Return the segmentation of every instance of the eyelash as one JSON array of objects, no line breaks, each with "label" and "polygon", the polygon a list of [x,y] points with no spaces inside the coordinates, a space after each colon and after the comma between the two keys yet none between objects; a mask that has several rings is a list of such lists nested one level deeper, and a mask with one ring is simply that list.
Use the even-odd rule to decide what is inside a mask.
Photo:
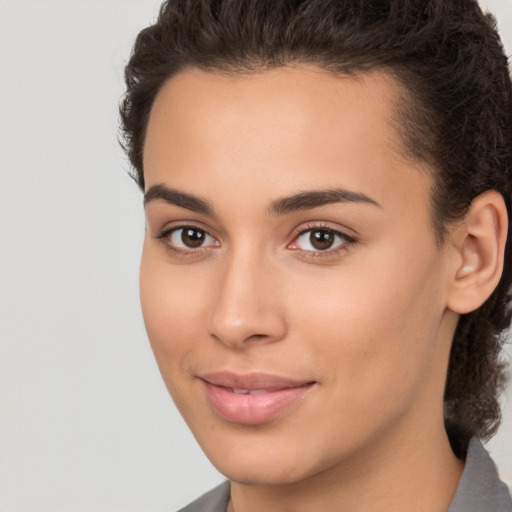
[{"label": "eyelash", "polygon": [[[303,258],[313,259],[322,258],[333,258],[349,250],[357,242],[356,238],[325,224],[312,223],[302,227],[293,234],[292,241],[286,245],[288,249],[295,251],[300,251]],[[173,227],[165,230],[153,238],[161,241],[169,252],[178,257],[201,257],[212,245],[189,248],[188,249],[177,247],[171,243],[169,237],[177,232],[188,229],[200,232],[216,241],[215,237],[205,229],[192,224],[186,224]],[[333,249],[328,248],[325,250],[307,250],[291,247],[301,236],[313,231],[322,231],[343,239],[343,242]],[[213,245],[214,248],[220,245]]]}]

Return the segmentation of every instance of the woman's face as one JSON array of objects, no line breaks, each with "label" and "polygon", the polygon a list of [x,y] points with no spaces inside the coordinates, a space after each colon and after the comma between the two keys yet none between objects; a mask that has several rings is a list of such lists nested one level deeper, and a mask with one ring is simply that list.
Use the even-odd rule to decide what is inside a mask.
[{"label": "woman's face", "polygon": [[398,100],[398,86],[390,78],[378,73],[356,78],[331,76],[315,68],[282,68],[243,77],[188,69],[167,82],[155,100],[149,121],[144,151],[147,227],[141,266],[141,300],[149,339],[170,394],[204,451],[218,468],[232,480],[249,483],[292,483],[363,459],[383,450],[417,439],[442,426],[442,397],[450,343],[457,319],[446,307],[448,280],[453,267],[449,249],[436,246],[429,208],[430,175],[427,170],[405,158],[393,126],[393,102]]}]

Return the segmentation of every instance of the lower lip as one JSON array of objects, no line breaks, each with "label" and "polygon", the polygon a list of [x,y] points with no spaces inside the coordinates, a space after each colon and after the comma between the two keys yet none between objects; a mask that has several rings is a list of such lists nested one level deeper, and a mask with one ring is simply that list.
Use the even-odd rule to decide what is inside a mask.
[{"label": "lower lip", "polygon": [[300,386],[287,388],[255,394],[250,394],[234,393],[230,389],[216,385],[203,381],[207,397],[215,412],[228,421],[242,424],[255,425],[268,422],[276,417],[291,406],[303,398],[308,391],[314,386],[314,383],[310,383]]}]

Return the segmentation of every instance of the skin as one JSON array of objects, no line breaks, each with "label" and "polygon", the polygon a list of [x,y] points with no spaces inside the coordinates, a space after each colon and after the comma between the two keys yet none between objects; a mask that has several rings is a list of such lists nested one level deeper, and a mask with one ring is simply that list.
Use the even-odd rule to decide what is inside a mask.
[{"label": "skin", "polygon": [[[429,195],[431,176],[423,164],[407,159],[391,121],[398,88],[394,80],[379,72],[356,78],[334,77],[313,67],[301,66],[240,77],[189,69],[170,79],[160,90],[150,114],[144,151],[146,192],[159,184],[206,201],[213,211],[204,214],[154,197],[146,202],[147,227],[140,274],[142,308],[150,341],[167,388],[201,446],[214,465],[232,481],[232,508],[237,512],[335,510],[368,511],[409,510],[442,511],[448,509],[464,465],[452,454],[443,425],[443,394],[449,351],[459,313],[469,307],[461,283],[472,269],[465,264],[466,230],[439,248],[432,228]],[[256,426],[227,421],[212,410],[199,375],[220,370],[269,373],[316,383],[302,399],[270,421]],[[361,194],[374,201],[344,201],[283,213],[270,212],[274,202],[302,192],[337,188]],[[318,250],[308,243],[309,229],[342,231],[348,238],[336,234],[334,249]],[[208,234],[202,247],[181,247],[180,226],[193,226]]]}]

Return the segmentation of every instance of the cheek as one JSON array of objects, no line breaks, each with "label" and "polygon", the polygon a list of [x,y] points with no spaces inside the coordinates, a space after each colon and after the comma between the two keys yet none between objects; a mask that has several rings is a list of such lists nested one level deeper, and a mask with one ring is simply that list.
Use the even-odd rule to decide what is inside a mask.
[{"label": "cheek", "polygon": [[320,373],[329,376],[339,388],[356,390],[359,402],[374,401],[392,389],[400,392],[408,385],[411,389],[425,379],[436,348],[436,341],[443,310],[441,302],[440,281],[432,277],[436,272],[436,262],[435,253],[417,263],[398,261],[396,251],[387,258],[385,251],[380,251],[380,260],[359,266],[366,271],[359,272],[355,265],[332,275],[323,282],[323,289],[303,282],[303,292],[298,289],[291,292],[298,304],[297,330],[303,332],[303,338],[310,346],[310,352],[320,366]]},{"label": "cheek", "polygon": [[[147,334],[158,364],[165,380],[170,373],[167,369],[175,367],[197,345],[201,343],[202,338],[199,334],[201,327],[204,327],[204,309],[203,305],[207,298],[208,286],[202,278],[190,272],[190,267],[169,264],[158,250],[146,242],[143,251],[140,270],[140,296],[143,315]],[[204,299],[199,302],[198,297]]]},{"label": "cheek", "polygon": [[434,387],[433,360],[437,361],[436,344],[442,308],[434,298],[440,296],[436,284],[429,284],[425,278],[431,271],[411,267],[398,273],[382,266],[377,273],[359,273],[355,271],[330,278],[321,292],[302,294],[302,318],[296,317],[297,332],[301,332],[301,341],[308,346],[308,353],[322,379],[323,396],[315,416],[323,417],[322,411],[329,410],[329,421],[318,421],[316,425],[318,436],[331,440],[332,450],[345,450],[352,442],[356,444],[363,439],[368,439],[404,418],[409,412],[421,407],[418,397],[432,395],[426,392]]}]

